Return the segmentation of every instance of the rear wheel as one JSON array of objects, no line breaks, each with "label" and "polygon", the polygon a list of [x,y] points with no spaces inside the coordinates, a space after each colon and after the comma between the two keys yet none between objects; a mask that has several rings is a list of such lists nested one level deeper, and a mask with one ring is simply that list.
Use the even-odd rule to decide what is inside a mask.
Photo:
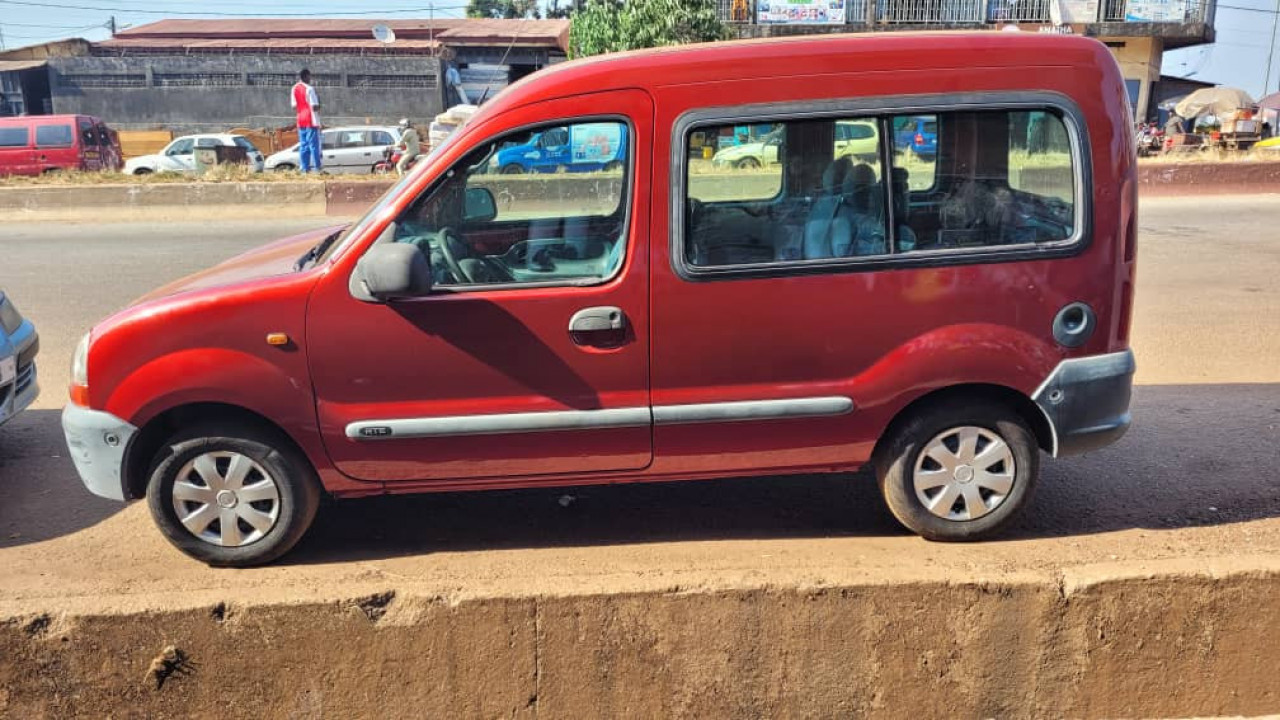
[{"label": "rear wheel", "polygon": [[277,172],[290,172],[296,170],[296,166],[290,163],[281,163],[275,166],[274,166],[273,170]]},{"label": "rear wheel", "polygon": [[1002,405],[978,400],[953,400],[928,407],[897,428],[878,457],[877,473],[883,495],[892,514],[907,528],[929,540],[961,541],[982,539],[996,532],[1017,514],[1030,497],[1038,476],[1039,449],[1034,436],[1018,413]]},{"label": "rear wheel", "polygon": [[735,165],[736,168],[741,169],[755,169],[760,167],[760,162],[752,157],[745,157],[738,161]]},{"label": "rear wheel", "polygon": [[138,168],[133,171],[133,175],[144,175],[151,174],[153,171],[149,168],[141,167],[143,168]]},{"label": "rear wheel", "polygon": [[153,520],[171,543],[190,556],[214,566],[251,566],[270,562],[287,552],[300,540],[314,518],[322,492],[317,477],[307,460],[285,439],[275,433],[222,425],[207,425],[178,434],[168,442],[167,453],[154,469],[146,492]]},{"label": "rear wheel", "polygon": [[509,164],[501,168],[501,173],[511,175],[524,173],[524,169],[518,164]]}]

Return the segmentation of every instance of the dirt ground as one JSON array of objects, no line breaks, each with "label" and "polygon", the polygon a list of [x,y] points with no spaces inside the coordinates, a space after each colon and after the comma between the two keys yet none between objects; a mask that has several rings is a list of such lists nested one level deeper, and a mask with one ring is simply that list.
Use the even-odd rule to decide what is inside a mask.
[{"label": "dirt ground", "polygon": [[[65,456],[57,421],[62,369],[81,326],[145,288],[107,288],[81,305],[22,303],[42,327],[46,392],[35,409],[4,428],[0,443],[0,715],[42,716],[74,711],[142,716],[321,717],[400,697],[387,716],[682,715],[810,716],[936,714],[1061,716],[1256,714],[1280,709],[1271,670],[1280,660],[1280,398],[1279,198],[1243,197],[1144,201],[1133,341],[1139,365],[1134,428],[1119,445],[1082,457],[1046,463],[1036,499],[1006,537],[977,545],[937,545],[906,534],[886,515],[869,476],[815,476],[347,501],[327,507],[305,542],[279,566],[249,570],[210,570],[173,551],[151,526],[143,505],[120,506],[84,495]],[[84,251],[86,272],[104,272],[116,243],[168,243],[174,228],[100,228],[95,249],[46,229],[0,229],[8,258],[5,289],[28,298],[46,281],[32,272],[43,252]],[[118,271],[121,284],[162,279],[237,248],[212,241],[200,251]],[[170,679],[158,690],[144,682],[155,659]],[[168,644],[190,656],[189,661],[162,657]]]}]

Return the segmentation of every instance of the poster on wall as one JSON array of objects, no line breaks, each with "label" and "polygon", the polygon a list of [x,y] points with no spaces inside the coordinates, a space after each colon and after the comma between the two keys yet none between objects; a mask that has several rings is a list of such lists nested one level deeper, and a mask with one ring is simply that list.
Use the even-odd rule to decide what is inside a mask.
[{"label": "poster on wall", "polygon": [[762,24],[844,24],[846,20],[846,0],[757,0],[757,23]]},{"label": "poster on wall", "polygon": [[1186,0],[1128,0],[1126,4],[1125,19],[1129,22],[1181,22],[1185,20],[1186,14]]}]

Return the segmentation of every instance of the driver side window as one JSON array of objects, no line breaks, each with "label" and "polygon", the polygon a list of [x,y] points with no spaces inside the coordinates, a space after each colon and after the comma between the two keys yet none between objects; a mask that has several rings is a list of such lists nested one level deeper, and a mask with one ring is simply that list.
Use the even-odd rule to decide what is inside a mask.
[{"label": "driver side window", "polygon": [[558,138],[567,148],[569,158],[554,166],[537,163],[538,129],[508,134],[475,149],[449,170],[435,186],[411,205],[397,221],[394,242],[415,244],[429,257],[435,286],[460,288],[473,285],[590,284],[610,279],[622,265],[626,242],[628,188],[632,170],[628,125],[613,120],[555,126]]},{"label": "driver side window", "polygon": [[189,155],[193,153],[194,139],[188,138],[176,142],[171,146],[167,154],[173,156]]}]

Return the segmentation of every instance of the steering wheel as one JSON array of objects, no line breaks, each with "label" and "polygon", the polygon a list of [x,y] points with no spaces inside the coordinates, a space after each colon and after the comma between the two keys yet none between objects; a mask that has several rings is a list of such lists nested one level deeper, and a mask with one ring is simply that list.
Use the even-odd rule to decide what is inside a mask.
[{"label": "steering wheel", "polygon": [[451,228],[444,227],[437,234],[438,244],[442,255],[450,272],[458,283],[474,283],[474,279],[463,269],[452,249],[452,241],[463,242]]}]

